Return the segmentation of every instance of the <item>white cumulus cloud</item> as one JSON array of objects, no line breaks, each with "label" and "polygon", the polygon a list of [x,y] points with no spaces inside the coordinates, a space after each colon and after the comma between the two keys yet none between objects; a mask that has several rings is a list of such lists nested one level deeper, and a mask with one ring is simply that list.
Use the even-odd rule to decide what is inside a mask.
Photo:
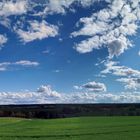
[{"label": "white cumulus cloud", "polygon": [[54,37],[58,34],[58,27],[53,25],[48,24],[47,22],[43,20],[42,22],[34,21],[29,22],[30,25],[27,31],[25,31],[21,29],[17,29],[16,31],[17,33],[20,37],[22,41],[26,42],[30,42],[37,39],[40,40],[45,39],[43,38]]},{"label": "white cumulus cloud", "polygon": [[104,83],[97,82],[93,81],[94,82],[89,82],[83,85],[82,87],[83,87],[88,90],[90,91],[97,92],[105,92],[106,91],[106,87]]},{"label": "white cumulus cloud", "polygon": [[102,47],[107,47],[108,49],[109,54],[109,58],[111,58],[115,56],[119,56],[121,54],[126,50],[133,45],[129,39],[128,37],[136,34],[138,28],[138,24],[140,20],[140,4],[138,0],[137,1],[125,0],[127,1],[121,0],[116,0],[112,1],[110,0],[106,0],[107,3],[108,1],[108,6],[94,13],[89,17],[84,17],[79,20],[78,24],[80,28],[78,31],[74,31],[71,35],[72,37],[83,36],[87,36],[88,38],[76,44],[75,47],[76,50],[81,53],[85,53],[93,51],[93,49],[99,49]]},{"label": "white cumulus cloud", "polygon": [[106,92],[107,90],[106,85],[103,83],[92,81],[93,82],[89,82],[80,86],[75,85],[74,88],[78,90],[84,90],[85,89],[90,92],[96,92],[94,93],[99,92]]},{"label": "white cumulus cloud", "polygon": [[6,43],[8,39],[7,38],[6,36],[0,34],[0,47],[2,47],[2,45]]},{"label": "white cumulus cloud", "polygon": [[98,0],[59,0],[61,1],[57,0],[48,0],[45,5],[45,9],[44,7],[43,11],[36,13],[36,15],[42,15],[53,14],[57,13],[55,14],[66,14],[66,11],[69,10],[73,10],[73,9],[72,5],[75,4],[79,5],[83,7],[86,7],[92,5],[94,3],[100,1]]},{"label": "white cumulus cloud", "polygon": [[100,72],[102,73],[100,74],[110,74],[116,76],[117,76],[116,82],[117,81],[123,83],[125,88],[126,89],[139,90],[140,88],[140,70],[132,69],[132,68],[120,65],[119,64],[118,62],[112,61],[107,61],[106,63],[105,61],[105,66],[106,68]]},{"label": "white cumulus cloud", "polygon": [[26,31],[25,31],[21,29],[17,29],[16,31],[17,33],[24,42],[29,42],[37,39],[41,40],[45,38],[51,37],[55,37],[58,33],[58,27],[53,25],[48,24],[47,22],[43,20],[42,22],[34,21],[30,22],[30,26],[28,30]]},{"label": "white cumulus cloud", "polygon": [[1,62],[0,65],[0,71],[6,71],[10,68],[8,67],[20,66],[25,67],[26,66],[30,67],[28,66],[33,67],[35,67],[39,65],[39,63],[35,61],[23,60],[19,60],[21,61],[11,62]]},{"label": "white cumulus cloud", "polygon": [[101,93],[103,94],[88,92],[87,94],[86,92],[78,93],[79,92],[69,94],[67,93],[59,93],[51,88],[50,86],[46,85],[47,86],[42,86],[36,91],[14,92],[0,92],[0,104],[39,104],[58,103],[139,103],[140,101],[140,92],[136,92],[132,93],[128,92],[124,93],[123,92],[118,94],[110,93]]},{"label": "white cumulus cloud", "polygon": [[13,15],[19,15],[23,14],[27,12],[28,5],[27,0],[21,0],[17,1],[17,0],[16,1],[12,0],[8,1],[4,0],[1,2],[0,3],[0,16],[4,16],[5,17]]},{"label": "white cumulus cloud", "polygon": [[136,90],[140,89],[140,78],[121,78],[116,80],[124,84],[125,85],[125,89],[129,89]]},{"label": "white cumulus cloud", "polygon": [[37,91],[37,92],[42,93],[46,94],[45,95],[45,96],[52,97],[61,97],[61,95],[57,92],[53,90],[52,89],[50,85],[43,85],[39,87]]},{"label": "white cumulus cloud", "polygon": [[101,71],[101,74],[112,74],[116,76],[120,76],[123,77],[121,76],[136,77],[140,77],[140,71],[138,70],[133,69],[128,67],[119,65],[119,63],[114,61],[107,61],[105,64],[106,69],[105,67],[105,69]]}]

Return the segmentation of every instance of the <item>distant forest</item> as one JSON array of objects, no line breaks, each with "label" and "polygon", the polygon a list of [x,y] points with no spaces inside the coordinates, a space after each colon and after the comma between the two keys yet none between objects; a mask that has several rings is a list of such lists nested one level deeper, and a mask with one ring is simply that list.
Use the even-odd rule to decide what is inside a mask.
[{"label": "distant forest", "polygon": [[46,119],[57,118],[76,117],[83,116],[140,116],[140,104],[42,104],[40,105],[1,105],[0,108],[0,117],[14,117],[33,118],[42,118]]}]

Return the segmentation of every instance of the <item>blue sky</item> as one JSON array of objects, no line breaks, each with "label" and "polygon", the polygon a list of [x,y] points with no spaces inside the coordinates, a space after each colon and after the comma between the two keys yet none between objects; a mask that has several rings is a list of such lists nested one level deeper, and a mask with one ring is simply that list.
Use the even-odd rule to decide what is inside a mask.
[{"label": "blue sky", "polygon": [[0,98],[1,104],[43,103],[58,103],[69,102],[76,103],[80,102],[85,103],[108,102],[140,102],[140,50],[139,46],[140,38],[140,31],[139,27],[140,23],[140,0],[113,0],[115,1],[107,0],[53,0],[41,0],[40,3],[33,0],[23,0],[19,1],[15,0],[4,0],[0,2]]}]

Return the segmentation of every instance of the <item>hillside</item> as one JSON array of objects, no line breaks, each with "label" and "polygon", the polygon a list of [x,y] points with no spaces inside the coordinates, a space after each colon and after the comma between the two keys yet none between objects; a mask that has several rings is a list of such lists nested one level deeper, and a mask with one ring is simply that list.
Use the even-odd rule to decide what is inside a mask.
[{"label": "hillside", "polygon": [[80,118],[63,119],[43,120],[39,119],[35,119],[31,120],[32,119],[6,118],[1,118],[0,121],[0,140],[90,140],[88,139],[95,140],[139,140],[140,136],[140,117],[78,117]]}]

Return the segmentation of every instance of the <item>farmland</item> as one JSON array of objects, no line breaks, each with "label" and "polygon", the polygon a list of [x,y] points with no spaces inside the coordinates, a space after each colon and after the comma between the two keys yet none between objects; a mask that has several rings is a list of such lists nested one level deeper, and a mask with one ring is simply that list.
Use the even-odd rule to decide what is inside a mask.
[{"label": "farmland", "polygon": [[89,140],[133,140],[139,140],[140,138],[140,117],[136,116],[129,116],[121,117],[117,116],[119,117],[80,117],[74,118],[52,119],[34,119],[12,118],[0,118],[0,140]]}]

